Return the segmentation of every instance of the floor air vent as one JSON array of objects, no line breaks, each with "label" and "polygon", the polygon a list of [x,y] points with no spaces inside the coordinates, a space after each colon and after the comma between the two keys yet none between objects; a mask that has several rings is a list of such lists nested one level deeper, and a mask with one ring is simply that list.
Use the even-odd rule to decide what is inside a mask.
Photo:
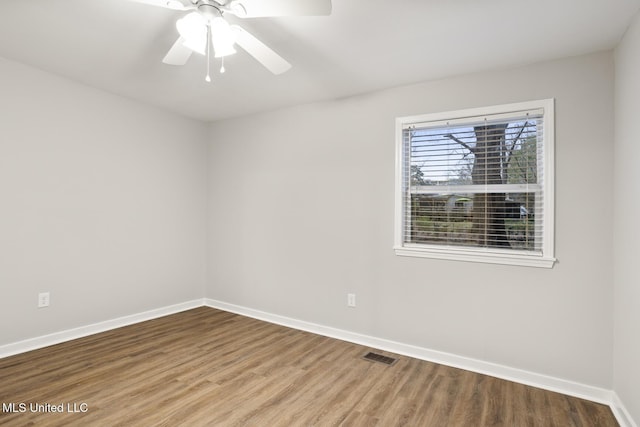
[{"label": "floor air vent", "polygon": [[379,354],[377,353],[369,352],[362,357],[365,359],[371,361],[382,363],[388,365],[393,365],[397,360],[398,359]]}]

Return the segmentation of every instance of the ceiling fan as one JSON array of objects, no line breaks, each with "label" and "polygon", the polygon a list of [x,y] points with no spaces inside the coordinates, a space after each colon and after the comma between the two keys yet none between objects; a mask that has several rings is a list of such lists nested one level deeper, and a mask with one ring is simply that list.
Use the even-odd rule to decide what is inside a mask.
[{"label": "ceiling fan", "polygon": [[[230,25],[225,18],[225,13],[242,19],[250,18],[294,16],[316,16],[329,15],[332,9],[331,0],[129,0],[135,2],[186,12],[175,24],[180,35],[163,59],[164,64],[177,65],[184,65],[193,53],[196,52],[207,56],[207,75],[206,80],[210,82],[209,67],[212,48],[215,58],[220,58],[224,61],[224,57],[236,53],[234,46],[238,45],[274,74],[281,74],[291,68],[290,64],[270,48],[238,25]],[[220,71],[224,73],[224,62]]]}]

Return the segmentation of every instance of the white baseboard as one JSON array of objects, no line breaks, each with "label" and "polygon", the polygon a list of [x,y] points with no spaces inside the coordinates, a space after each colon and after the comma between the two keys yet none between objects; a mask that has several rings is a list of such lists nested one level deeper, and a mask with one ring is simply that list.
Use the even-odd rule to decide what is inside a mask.
[{"label": "white baseboard", "polygon": [[548,390],[604,404],[611,406],[614,413],[622,427],[637,427],[626,412],[627,423],[619,417],[620,411],[616,411],[613,406],[613,392],[609,390],[506,366],[406,344],[351,332],[269,313],[211,299],[205,299],[205,304],[210,307],[301,330],[390,352],[483,374]]},{"label": "white baseboard", "polygon": [[609,405],[613,413],[621,427],[638,427],[617,394],[613,391],[484,361],[383,339],[260,311],[245,307],[205,298],[190,301],[72,329],[0,346],[0,358],[6,357],[110,330],[202,306],[206,306],[273,323],[394,353],[488,375]]},{"label": "white baseboard", "polygon": [[147,311],[114,319],[88,325],[42,336],[0,346],[0,358],[6,357],[83,337],[129,325],[183,311],[202,306],[204,305],[202,298],[190,301]]},{"label": "white baseboard", "polygon": [[617,420],[621,427],[638,427],[638,424],[635,423],[625,406],[620,399],[615,390],[612,394],[612,401],[610,405],[613,412]]}]

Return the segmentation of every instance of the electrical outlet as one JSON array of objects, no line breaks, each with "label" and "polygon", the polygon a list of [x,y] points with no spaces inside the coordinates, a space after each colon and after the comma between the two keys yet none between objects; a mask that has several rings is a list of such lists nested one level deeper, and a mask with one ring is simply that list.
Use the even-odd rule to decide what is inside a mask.
[{"label": "electrical outlet", "polygon": [[48,307],[50,304],[50,293],[48,292],[38,293],[38,308]]},{"label": "electrical outlet", "polygon": [[350,307],[356,307],[356,295],[352,293],[348,293],[350,294],[347,294],[347,306]]}]

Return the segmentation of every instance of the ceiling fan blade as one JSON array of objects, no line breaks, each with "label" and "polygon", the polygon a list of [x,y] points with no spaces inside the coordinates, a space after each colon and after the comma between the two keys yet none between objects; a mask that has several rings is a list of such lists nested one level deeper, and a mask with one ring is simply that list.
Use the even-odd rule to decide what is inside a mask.
[{"label": "ceiling fan blade", "polygon": [[189,10],[194,8],[192,6],[188,6],[181,0],[128,0],[130,1],[143,4],[171,9],[176,10]]},{"label": "ceiling fan blade", "polygon": [[285,72],[291,68],[291,64],[285,60],[275,52],[255,37],[237,25],[233,25],[232,28],[236,34],[236,43],[243,49],[273,73],[277,75]]},{"label": "ceiling fan blade", "polygon": [[166,64],[173,65],[184,65],[187,61],[191,55],[193,51],[184,45],[184,39],[180,36],[165,56],[162,62]]},{"label": "ceiling fan blade", "polygon": [[234,0],[229,5],[230,11],[239,17],[244,18],[267,17],[290,16],[319,16],[330,15],[332,10],[332,5],[331,0]]}]

